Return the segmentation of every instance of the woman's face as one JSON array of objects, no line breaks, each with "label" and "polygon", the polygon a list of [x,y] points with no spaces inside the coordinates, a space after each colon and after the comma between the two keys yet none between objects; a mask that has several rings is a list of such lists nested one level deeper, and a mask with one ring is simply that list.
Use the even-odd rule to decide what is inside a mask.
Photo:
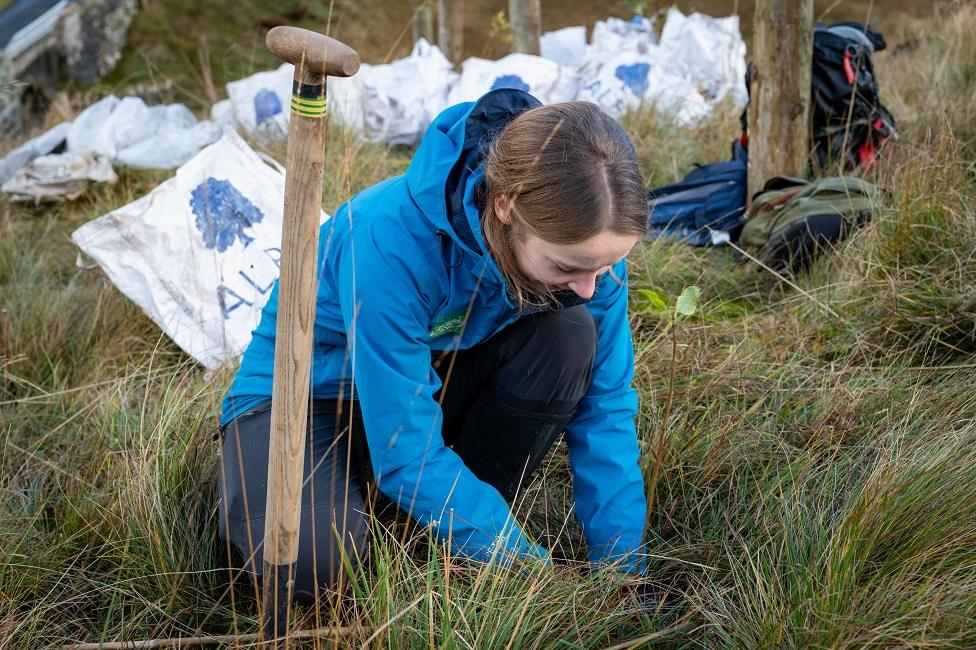
[{"label": "woman's face", "polygon": [[[530,233],[523,234],[515,244],[515,256],[521,271],[529,278],[547,287],[552,291],[571,290],[585,300],[592,298],[598,278],[627,255],[638,240],[638,236],[604,231],[579,243],[571,244],[558,244],[546,241]],[[499,218],[507,222],[508,216],[505,200],[500,202],[496,200],[495,209]]]}]

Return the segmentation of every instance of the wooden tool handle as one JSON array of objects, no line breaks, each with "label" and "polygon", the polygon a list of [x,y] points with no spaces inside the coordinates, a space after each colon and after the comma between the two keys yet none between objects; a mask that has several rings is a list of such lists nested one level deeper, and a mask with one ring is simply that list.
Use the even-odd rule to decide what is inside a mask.
[{"label": "wooden tool handle", "polygon": [[[281,637],[287,629],[294,568],[297,560],[304,458],[309,399],[311,359],[313,350],[318,241],[323,181],[327,76],[349,76],[359,70],[359,55],[346,45],[320,34],[292,27],[275,27],[267,36],[267,47],[284,60],[296,64],[288,136],[273,383],[264,546],[264,638],[268,640]],[[332,532],[324,529],[317,534],[328,535]]]},{"label": "wooden tool handle", "polygon": [[351,48],[341,42],[321,34],[300,28],[287,26],[279,26],[271,29],[266,36],[266,45],[270,51],[285,61],[291,63],[311,75],[345,77],[354,75],[360,67],[360,56]]},{"label": "wooden tool handle", "polygon": [[308,406],[313,335],[319,222],[323,187],[325,99],[323,94],[320,109],[324,116],[316,117],[299,113],[294,104],[298,99],[294,97],[288,137],[278,299],[272,403],[268,494],[264,556],[266,561],[274,564],[287,565],[296,562],[299,521],[299,502],[303,478],[304,451]]}]

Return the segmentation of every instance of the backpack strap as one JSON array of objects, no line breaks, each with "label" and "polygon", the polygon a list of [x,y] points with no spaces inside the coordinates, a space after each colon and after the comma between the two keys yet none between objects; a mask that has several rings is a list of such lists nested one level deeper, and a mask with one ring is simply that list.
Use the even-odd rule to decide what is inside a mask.
[{"label": "backpack strap", "polygon": [[760,192],[783,190],[789,188],[806,186],[811,182],[805,178],[786,176],[775,176],[767,180]]}]

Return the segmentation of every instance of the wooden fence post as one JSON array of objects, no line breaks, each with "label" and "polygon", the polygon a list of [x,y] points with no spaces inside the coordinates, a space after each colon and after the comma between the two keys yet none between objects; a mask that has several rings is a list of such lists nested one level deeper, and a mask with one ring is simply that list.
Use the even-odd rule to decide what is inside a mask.
[{"label": "wooden fence post", "polygon": [[539,39],[541,35],[541,0],[509,0],[509,16],[512,27],[514,51],[536,55],[540,55],[540,48]]},{"label": "wooden fence post", "polygon": [[751,101],[748,113],[749,156],[748,191],[750,197],[771,177],[777,175],[805,176],[809,152],[809,116],[812,52],[813,0],[756,0],[752,58],[755,65],[751,87]]},{"label": "wooden fence post", "polygon": [[412,27],[412,35],[413,43],[416,43],[421,37],[431,43],[435,43],[433,20],[433,10],[429,0],[417,6],[413,14]]},{"label": "wooden fence post", "polygon": [[456,66],[460,64],[463,54],[464,1],[465,0],[438,0],[438,44],[445,55]]}]

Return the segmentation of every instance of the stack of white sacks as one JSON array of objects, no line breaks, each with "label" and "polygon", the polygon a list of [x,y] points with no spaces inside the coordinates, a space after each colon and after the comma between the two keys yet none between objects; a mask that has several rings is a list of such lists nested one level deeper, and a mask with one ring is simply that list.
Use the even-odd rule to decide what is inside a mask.
[{"label": "stack of white sacks", "polygon": [[[330,109],[335,118],[372,140],[395,144],[416,144],[434,116],[451,104],[475,99],[493,88],[510,87],[526,90],[546,104],[577,99],[595,102],[614,117],[645,104],[671,116],[681,126],[693,125],[708,115],[717,103],[730,96],[738,106],[745,106],[745,44],[740,34],[738,16],[717,19],[697,13],[686,16],[674,7],[668,11],[659,41],[650,20],[639,16],[629,21],[613,18],[595,23],[591,42],[587,44],[585,26],[570,27],[543,34],[540,42],[541,56],[512,54],[495,61],[474,57],[463,61],[459,75],[439,49],[421,38],[409,57],[385,65],[363,65],[354,78],[329,80]],[[283,141],[286,131],[293,67],[285,65],[273,71],[259,73],[227,85],[228,99],[214,106],[212,117],[216,122],[231,123],[255,139]]]},{"label": "stack of white sacks", "polygon": [[[515,53],[495,61],[474,57],[464,60],[459,75],[438,47],[420,39],[409,56],[388,64],[363,65],[355,77],[330,79],[330,108],[332,116],[369,140],[397,145],[415,145],[433,118],[450,104],[472,100],[497,87],[525,89],[546,104],[578,99],[596,102],[613,117],[645,104],[671,116],[679,126],[693,125],[709,114],[716,104],[729,96],[741,107],[748,100],[744,86],[745,50],[737,16],[718,19],[696,13],[686,16],[674,7],[668,11],[659,41],[650,20],[638,16],[630,21],[613,18],[595,23],[590,44],[586,42],[586,27],[576,26],[545,33],[540,40],[541,57]],[[61,192],[60,179],[52,170],[73,169],[70,185],[76,189],[78,177],[101,182],[115,177],[104,172],[108,165],[170,170],[187,162],[202,147],[217,140],[223,128],[232,127],[263,144],[282,144],[286,138],[293,69],[288,64],[226,84],[228,97],[212,107],[210,120],[198,121],[183,104],[147,107],[138,97],[108,97],[85,109],[72,124],[61,124],[0,160],[0,180],[4,191],[19,199],[73,198],[78,192]],[[62,153],[50,154],[66,140]]]},{"label": "stack of white sacks", "polygon": [[[184,105],[146,107],[139,99],[109,97],[87,108],[71,125],[62,125],[17,149],[0,162],[0,180],[27,185],[45,172],[70,174],[70,182],[24,192],[22,198],[71,198],[84,188],[83,182],[112,181],[111,164],[147,168],[178,168],[174,176],[143,197],[82,226],[71,236],[75,243],[186,352],[208,369],[236,360],[243,351],[277,276],[285,174],[277,163],[254,152],[238,133],[265,144],[285,143],[293,72],[288,65],[227,84],[228,99],[214,105],[210,120],[198,121]],[[744,46],[736,17],[717,19],[670,9],[659,40],[648,19],[599,21],[588,44],[585,27],[571,27],[542,35],[540,57],[514,53],[497,61],[469,57],[458,74],[437,47],[419,40],[409,57],[385,65],[363,65],[354,78],[329,80],[330,115],[372,140],[405,145],[416,144],[434,117],[449,104],[476,99],[493,88],[506,87],[525,89],[546,104],[576,99],[594,101],[614,117],[640,105],[652,105],[684,126],[698,122],[727,96],[740,106],[746,102]],[[84,160],[61,160],[58,156],[84,156]]]}]

